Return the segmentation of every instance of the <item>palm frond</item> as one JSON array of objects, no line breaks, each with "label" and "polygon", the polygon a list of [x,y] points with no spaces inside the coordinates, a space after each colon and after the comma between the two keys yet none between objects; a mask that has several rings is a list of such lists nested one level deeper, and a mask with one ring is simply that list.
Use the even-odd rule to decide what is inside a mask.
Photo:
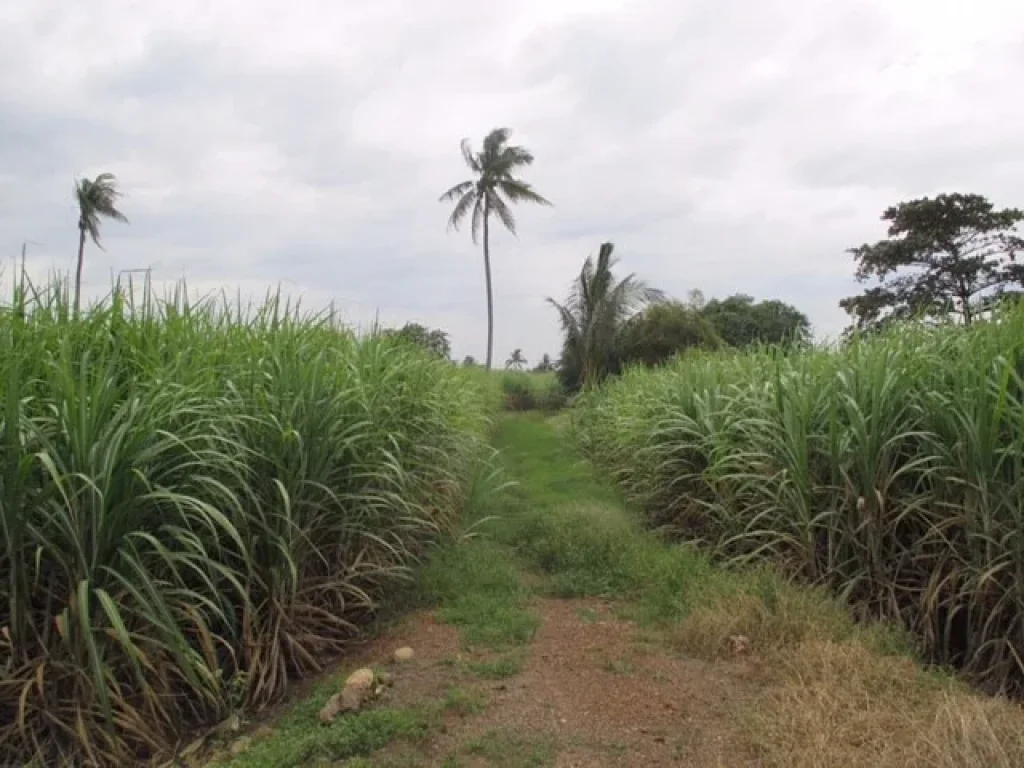
[{"label": "palm frond", "polygon": [[467,138],[463,138],[460,143],[460,149],[467,166],[476,173],[480,173],[482,169],[478,160],[472,151],[471,141]]},{"label": "palm frond", "polygon": [[101,173],[93,179],[84,178],[76,181],[75,194],[80,213],[79,226],[93,241],[97,246],[102,248],[100,241],[100,218],[108,218],[125,223],[129,220],[116,206],[117,200],[122,196],[116,185],[116,177],[110,173]]},{"label": "palm frond", "polygon": [[503,127],[494,129],[485,137],[481,154],[484,161],[494,161],[498,159],[507,142],[510,133],[510,129]]},{"label": "palm frond", "polygon": [[458,202],[453,210],[448,222],[448,228],[457,230],[472,205],[478,198],[478,194],[471,183],[469,191],[464,194]]},{"label": "palm frond", "polygon": [[514,235],[517,235],[515,219],[510,209],[504,200],[498,194],[494,194],[489,197],[490,207],[497,215],[506,229]]},{"label": "palm frond", "polygon": [[551,202],[533,190],[531,185],[518,179],[510,178],[497,181],[497,185],[500,191],[513,202],[531,202],[537,204],[548,206],[553,206]]},{"label": "palm frond", "polygon": [[454,185],[439,197],[439,202],[450,202],[461,198],[468,191],[475,186],[474,180],[467,180]]}]

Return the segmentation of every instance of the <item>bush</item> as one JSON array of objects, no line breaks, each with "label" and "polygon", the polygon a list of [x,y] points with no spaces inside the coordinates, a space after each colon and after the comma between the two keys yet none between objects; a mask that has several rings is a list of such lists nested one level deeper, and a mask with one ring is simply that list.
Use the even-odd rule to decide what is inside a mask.
[{"label": "bush", "polygon": [[63,293],[53,291],[27,299],[19,292],[13,308],[0,314],[0,543],[0,763],[92,764],[137,763],[143,754],[165,751],[188,728],[217,721],[240,704],[260,708],[281,697],[290,681],[314,671],[353,636],[414,557],[457,515],[486,422],[484,388],[449,364],[394,339],[359,339],[322,318],[300,316],[273,298],[242,317],[231,306],[189,305],[182,290],[168,301],[127,307],[120,297],[72,319]]},{"label": "bush", "polygon": [[969,328],[906,328],[848,344],[840,350],[785,354],[769,350],[740,354],[694,354],[660,370],[633,370],[583,399],[577,418],[577,434],[588,455],[618,478],[629,495],[646,506],[651,525],[703,542],[717,555],[735,561],[770,559],[813,583],[827,585],[854,604],[864,616],[895,616],[911,628],[936,661],[961,666],[976,680],[992,688],[1024,689],[1024,516],[1024,311],[1021,307]]},{"label": "bush", "polygon": [[519,411],[534,410],[555,411],[565,406],[566,398],[555,373],[533,373],[509,371],[502,374],[502,388],[505,398],[505,409]]}]

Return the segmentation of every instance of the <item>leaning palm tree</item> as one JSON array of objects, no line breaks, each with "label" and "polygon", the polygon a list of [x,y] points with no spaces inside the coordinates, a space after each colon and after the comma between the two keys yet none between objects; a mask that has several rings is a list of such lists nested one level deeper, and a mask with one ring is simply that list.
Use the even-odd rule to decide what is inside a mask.
[{"label": "leaning palm tree", "polygon": [[526,358],[524,357],[520,348],[516,348],[511,355],[506,361],[505,365],[506,369],[513,370],[523,370],[527,364]]},{"label": "leaning palm tree", "polygon": [[488,320],[486,368],[491,369],[493,352],[493,303],[489,245],[489,219],[492,212],[512,234],[516,235],[516,223],[508,203],[529,202],[545,205],[552,204],[532,189],[531,185],[512,175],[517,169],[532,164],[534,157],[525,147],[507,144],[510,131],[506,128],[496,128],[485,137],[481,152],[473,153],[469,139],[462,139],[461,149],[464,160],[473,173],[474,178],[456,184],[440,197],[440,202],[456,202],[447,224],[450,229],[458,229],[463,220],[471,214],[471,231],[473,242],[477,243],[482,229]]},{"label": "leaning palm tree", "polygon": [[76,181],[75,194],[80,213],[78,225],[80,234],[74,293],[74,313],[79,314],[81,283],[84,259],[84,250],[87,236],[91,238],[96,245],[102,249],[100,242],[100,222],[103,217],[127,223],[127,219],[116,207],[117,200],[121,195],[117,188],[115,175],[109,173],[101,173],[93,179],[86,178]]},{"label": "leaning palm tree", "polygon": [[614,245],[608,242],[601,245],[596,263],[589,256],[572,286],[568,300],[563,305],[551,298],[546,299],[558,311],[565,336],[565,355],[574,358],[579,367],[581,384],[588,389],[606,376],[614,358],[619,332],[627,320],[649,303],[663,300],[664,294],[649,287],[632,274],[616,281],[611,269],[617,262],[612,256]]}]

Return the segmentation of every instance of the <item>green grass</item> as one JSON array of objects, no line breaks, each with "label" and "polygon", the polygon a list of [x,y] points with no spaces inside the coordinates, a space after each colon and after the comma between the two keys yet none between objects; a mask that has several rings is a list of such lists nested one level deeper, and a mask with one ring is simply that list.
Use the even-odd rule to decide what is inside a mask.
[{"label": "green grass", "polygon": [[482,679],[491,680],[503,679],[516,676],[522,671],[524,660],[521,654],[507,654],[492,660],[468,662],[467,667],[471,673]]},{"label": "green grass", "polygon": [[526,735],[507,729],[493,729],[464,745],[459,751],[487,760],[489,764],[498,768],[539,768],[553,764],[557,751],[556,741],[553,736],[533,734]]},{"label": "green grass", "polygon": [[344,675],[320,683],[309,697],[295,703],[275,725],[274,733],[266,738],[254,741],[242,755],[212,764],[221,768],[290,768],[315,764],[320,759],[333,761],[369,755],[397,739],[415,739],[428,732],[436,718],[428,707],[417,709],[370,709],[337,717],[330,726],[321,725],[318,714],[330,696],[342,688]]},{"label": "green grass", "polygon": [[529,607],[530,591],[522,582],[519,568],[503,547],[485,539],[468,539],[439,552],[419,574],[419,587],[427,603],[436,605],[439,619],[460,628],[465,646],[499,650],[529,643],[539,622]]}]

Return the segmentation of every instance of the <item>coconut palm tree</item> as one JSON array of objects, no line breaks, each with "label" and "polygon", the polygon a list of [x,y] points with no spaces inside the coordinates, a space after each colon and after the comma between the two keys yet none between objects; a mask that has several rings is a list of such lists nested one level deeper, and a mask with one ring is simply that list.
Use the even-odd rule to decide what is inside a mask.
[{"label": "coconut palm tree", "polygon": [[493,303],[489,243],[489,219],[493,213],[512,234],[516,235],[516,223],[508,203],[530,202],[545,205],[552,204],[532,189],[531,185],[513,176],[515,170],[533,164],[533,155],[523,147],[508,144],[509,128],[496,128],[485,137],[481,151],[474,154],[469,139],[462,139],[461,150],[464,160],[475,176],[455,185],[440,197],[440,202],[456,202],[447,224],[450,229],[457,229],[467,216],[471,216],[471,231],[473,242],[477,244],[482,229],[488,321],[486,368],[491,369],[493,352]]},{"label": "coconut palm tree", "polygon": [[548,353],[544,353],[540,361],[534,369],[535,372],[542,373],[553,371],[555,369],[555,365]]},{"label": "coconut palm tree", "polygon": [[663,293],[649,287],[632,273],[617,281],[611,269],[618,262],[612,256],[614,245],[608,241],[601,245],[596,263],[589,256],[572,286],[567,302],[562,304],[549,297],[547,301],[558,311],[565,336],[565,357],[570,356],[578,367],[583,387],[589,387],[599,382],[607,373],[614,358],[616,341],[620,330],[627,320],[649,303],[663,301]]},{"label": "coconut palm tree", "polygon": [[506,369],[518,370],[522,370],[527,366],[527,361],[523,355],[520,348],[516,348],[511,355],[506,361],[505,365]]},{"label": "coconut palm tree", "polygon": [[117,200],[121,195],[117,188],[115,175],[108,173],[101,173],[93,179],[84,178],[76,181],[75,194],[79,209],[79,220],[78,225],[80,234],[74,293],[74,311],[77,316],[79,310],[82,273],[84,260],[84,250],[87,236],[91,238],[96,245],[102,249],[100,242],[100,224],[103,217],[127,223],[128,219],[116,207]]}]

